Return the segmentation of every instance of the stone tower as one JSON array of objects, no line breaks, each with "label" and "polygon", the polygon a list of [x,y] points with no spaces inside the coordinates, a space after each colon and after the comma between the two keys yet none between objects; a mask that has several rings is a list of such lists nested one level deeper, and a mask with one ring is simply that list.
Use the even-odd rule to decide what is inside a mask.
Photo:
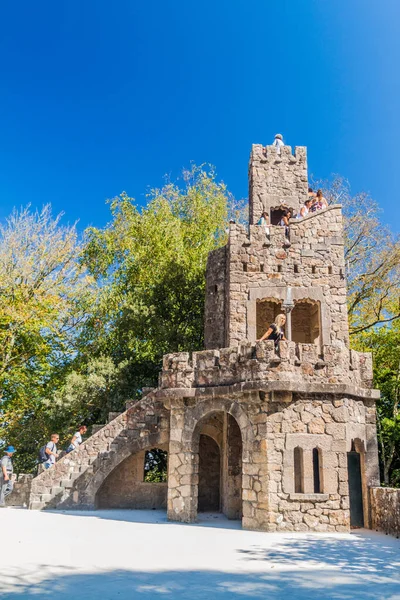
[{"label": "stone tower", "polygon": [[[370,354],[349,349],[341,206],[333,205],[290,223],[290,245],[286,241],[284,228],[276,224],[283,206],[290,206],[297,212],[307,197],[307,155],[305,147],[283,147],[280,156],[272,146],[253,145],[249,169],[250,228],[231,223],[228,244],[210,254],[207,267],[205,326],[206,350],[190,354],[185,352],[165,355],[157,389],[147,390],[144,397],[93,435],[84,445],[33,480],[30,507],[167,507],[168,519],[186,522],[194,521],[199,511],[220,510],[229,518],[240,518],[245,528],[269,531],[348,531],[351,525],[370,525],[368,488],[379,484],[375,413],[375,401],[380,393],[372,388],[372,363]],[[168,451],[168,483],[152,484],[143,482],[144,453],[154,448]],[[277,314],[284,312],[288,315],[286,338],[276,349],[271,340],[257,342]],[[256,224],[262,211],[270,213],[271,223],[268,230]]]},{"label": "stone tower", "polygon": [[264,229],[255,224],[263,211],[268,211],[272,224],[276,212],[281,213],[282,204],[292,207],[297,214],[307,198],[307,155],[305,147],[296,147],[294,156],[288,146],[283,147],[279,156],[273,146],[268,146],[264,152],[261,145],[253,145],[249,168],[249,192],[250,224],[248,232],[243,226],[231,224],[228,245],[211,253],[208,260],[205,323],[205,348],[220,348],[248,341],[255,342],[266,330],[277,314],[284,312],[283,305],[293,301],[294,307],[290,314],[291,324],[287,337],[294,342],[315,343],[320,350],[327,344],[348,347],[348,325],[346,305],[346,290],[341,207],[336,204],[319,214],[314,213],[293,222],[290,228],[290,248],[285,248],[284,227],[270,226],[268,236]]}]

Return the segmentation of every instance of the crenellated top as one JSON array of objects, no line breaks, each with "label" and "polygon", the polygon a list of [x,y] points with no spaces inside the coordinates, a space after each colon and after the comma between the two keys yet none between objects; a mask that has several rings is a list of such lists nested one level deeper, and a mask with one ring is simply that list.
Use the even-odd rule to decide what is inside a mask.
[{"label": "crenellated top", "polygon": [[268,340],[262,342],[248,343],[235,347],[189,353],[184,352],[165,355],[163,361],[163,368],[160,378],[160,388],[201,388],[225,386],[246,382],[265,384],[269,382],[282,382],[301,387],[301,384],[319,384],[323,392],[326,384],[336,385],[345,384],[366,390],[366,397],[370,394],[369,390],[372,386],[372,354],[353,351],[338,345],[323,345],[321,352],[316,344],[304,344],[286,341],[280,341],[278,353],[272,341]]},{"label": "crenellated top", "polygon": [[253,144],[251,154],[250,165],[252,160],[259,160],[262,162],[275,162],[273,163],[285,162],[289,164],[293,164],[303,162],[304,165],[307,165],[307,148],[304,146],[295,146],[293,153],[292,151],[292,147],[286,145],[280,148],[280,153],[278,153],[276,147],[272,145],[264,146],[260,144]]}]

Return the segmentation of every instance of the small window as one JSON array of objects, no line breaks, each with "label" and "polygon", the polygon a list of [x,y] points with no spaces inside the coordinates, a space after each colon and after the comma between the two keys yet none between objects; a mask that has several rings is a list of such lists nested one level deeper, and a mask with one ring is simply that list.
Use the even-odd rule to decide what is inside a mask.
[{"label": "small window", "polygon": [[299,267],[296,263],[294,266],[294,273],[299,273]]},{"label": "small window", "polygon": [[304,493],[304,489],[303,464],[303,449],[297,446],[294,450],[294,487],[295,493]]},{"label": "small window", "polygon": [[315,274],[316,272],[316,267],[314,264],[312,267],[312,274]]},{"label": "small window", "polygon": [[248,271],[247,263],[243,263],[243,271],[246,272]]},{"label": "small window", "polygon": [[318,494],[321,493],[320,469],[320,452],[318,448],[314,448],[312,457],[313,459],[313,477],[314,489],[314,493]]},{"label": "small window", "polygon": [[278,273],[281,273],[282,271],[282,265],[278,264],[277,269]]},{"label": "small window", "polygon": [[264,263],[261,263],[260,266],[260,271],[263,272],[264,272]]},{"label": "small window", "polygon": [[145,452],[144,463],[144,476],[143,481],[153,483],[167,482],[167,451],[159,449],[152,449]]},{"label": "small window", "polygon": [[328,274],[331,275],[332,275],[333,271],[333,270],[332,266],[328,266]]},{"label": "small window", "polygon": [[214,293],[216,294],[218,291],[218,287],[216,284],[214,287]]}]

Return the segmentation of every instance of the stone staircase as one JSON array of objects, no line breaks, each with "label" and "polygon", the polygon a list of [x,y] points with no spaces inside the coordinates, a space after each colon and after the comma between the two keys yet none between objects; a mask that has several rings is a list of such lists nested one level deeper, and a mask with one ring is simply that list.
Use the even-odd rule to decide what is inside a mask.
[{"label": "stone staircase", "polygon": [[29,508],[38,510],[48,508],[67,508],[92,509],[96,507],[96,494],[107,476],[124,460],[134,453],[147,448],[156,447],[169,441],[169,413],[161,402],[156,400],[150,392],[141,400],[133,404],[123,413],[110,413],[108,424],[97,426],[97,430],[76,450],[66,455],[57,462],[54,467],[43,472],[33,479],[30,496]]}]

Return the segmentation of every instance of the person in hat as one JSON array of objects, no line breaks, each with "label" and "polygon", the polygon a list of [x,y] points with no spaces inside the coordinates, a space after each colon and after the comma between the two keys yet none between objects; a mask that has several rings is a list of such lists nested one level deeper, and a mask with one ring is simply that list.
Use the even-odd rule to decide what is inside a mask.
[{"label": "person in hat", "polygon": [[13,469],[12,461],[11,459],[16,449],[12,446],[8,446],[5,451],[5,456],[1,459],[0,464],[0,507],[5,507],[5,497],[12,493],[13,485],[12,479]]},{"label": "person in hat", "polygon": [[280,154],[281,152],[281,148],[284,146],[283,137],[281,134],[276,134],[275,137],[274,141],[272,145],[276,148],[277,154]]}]

